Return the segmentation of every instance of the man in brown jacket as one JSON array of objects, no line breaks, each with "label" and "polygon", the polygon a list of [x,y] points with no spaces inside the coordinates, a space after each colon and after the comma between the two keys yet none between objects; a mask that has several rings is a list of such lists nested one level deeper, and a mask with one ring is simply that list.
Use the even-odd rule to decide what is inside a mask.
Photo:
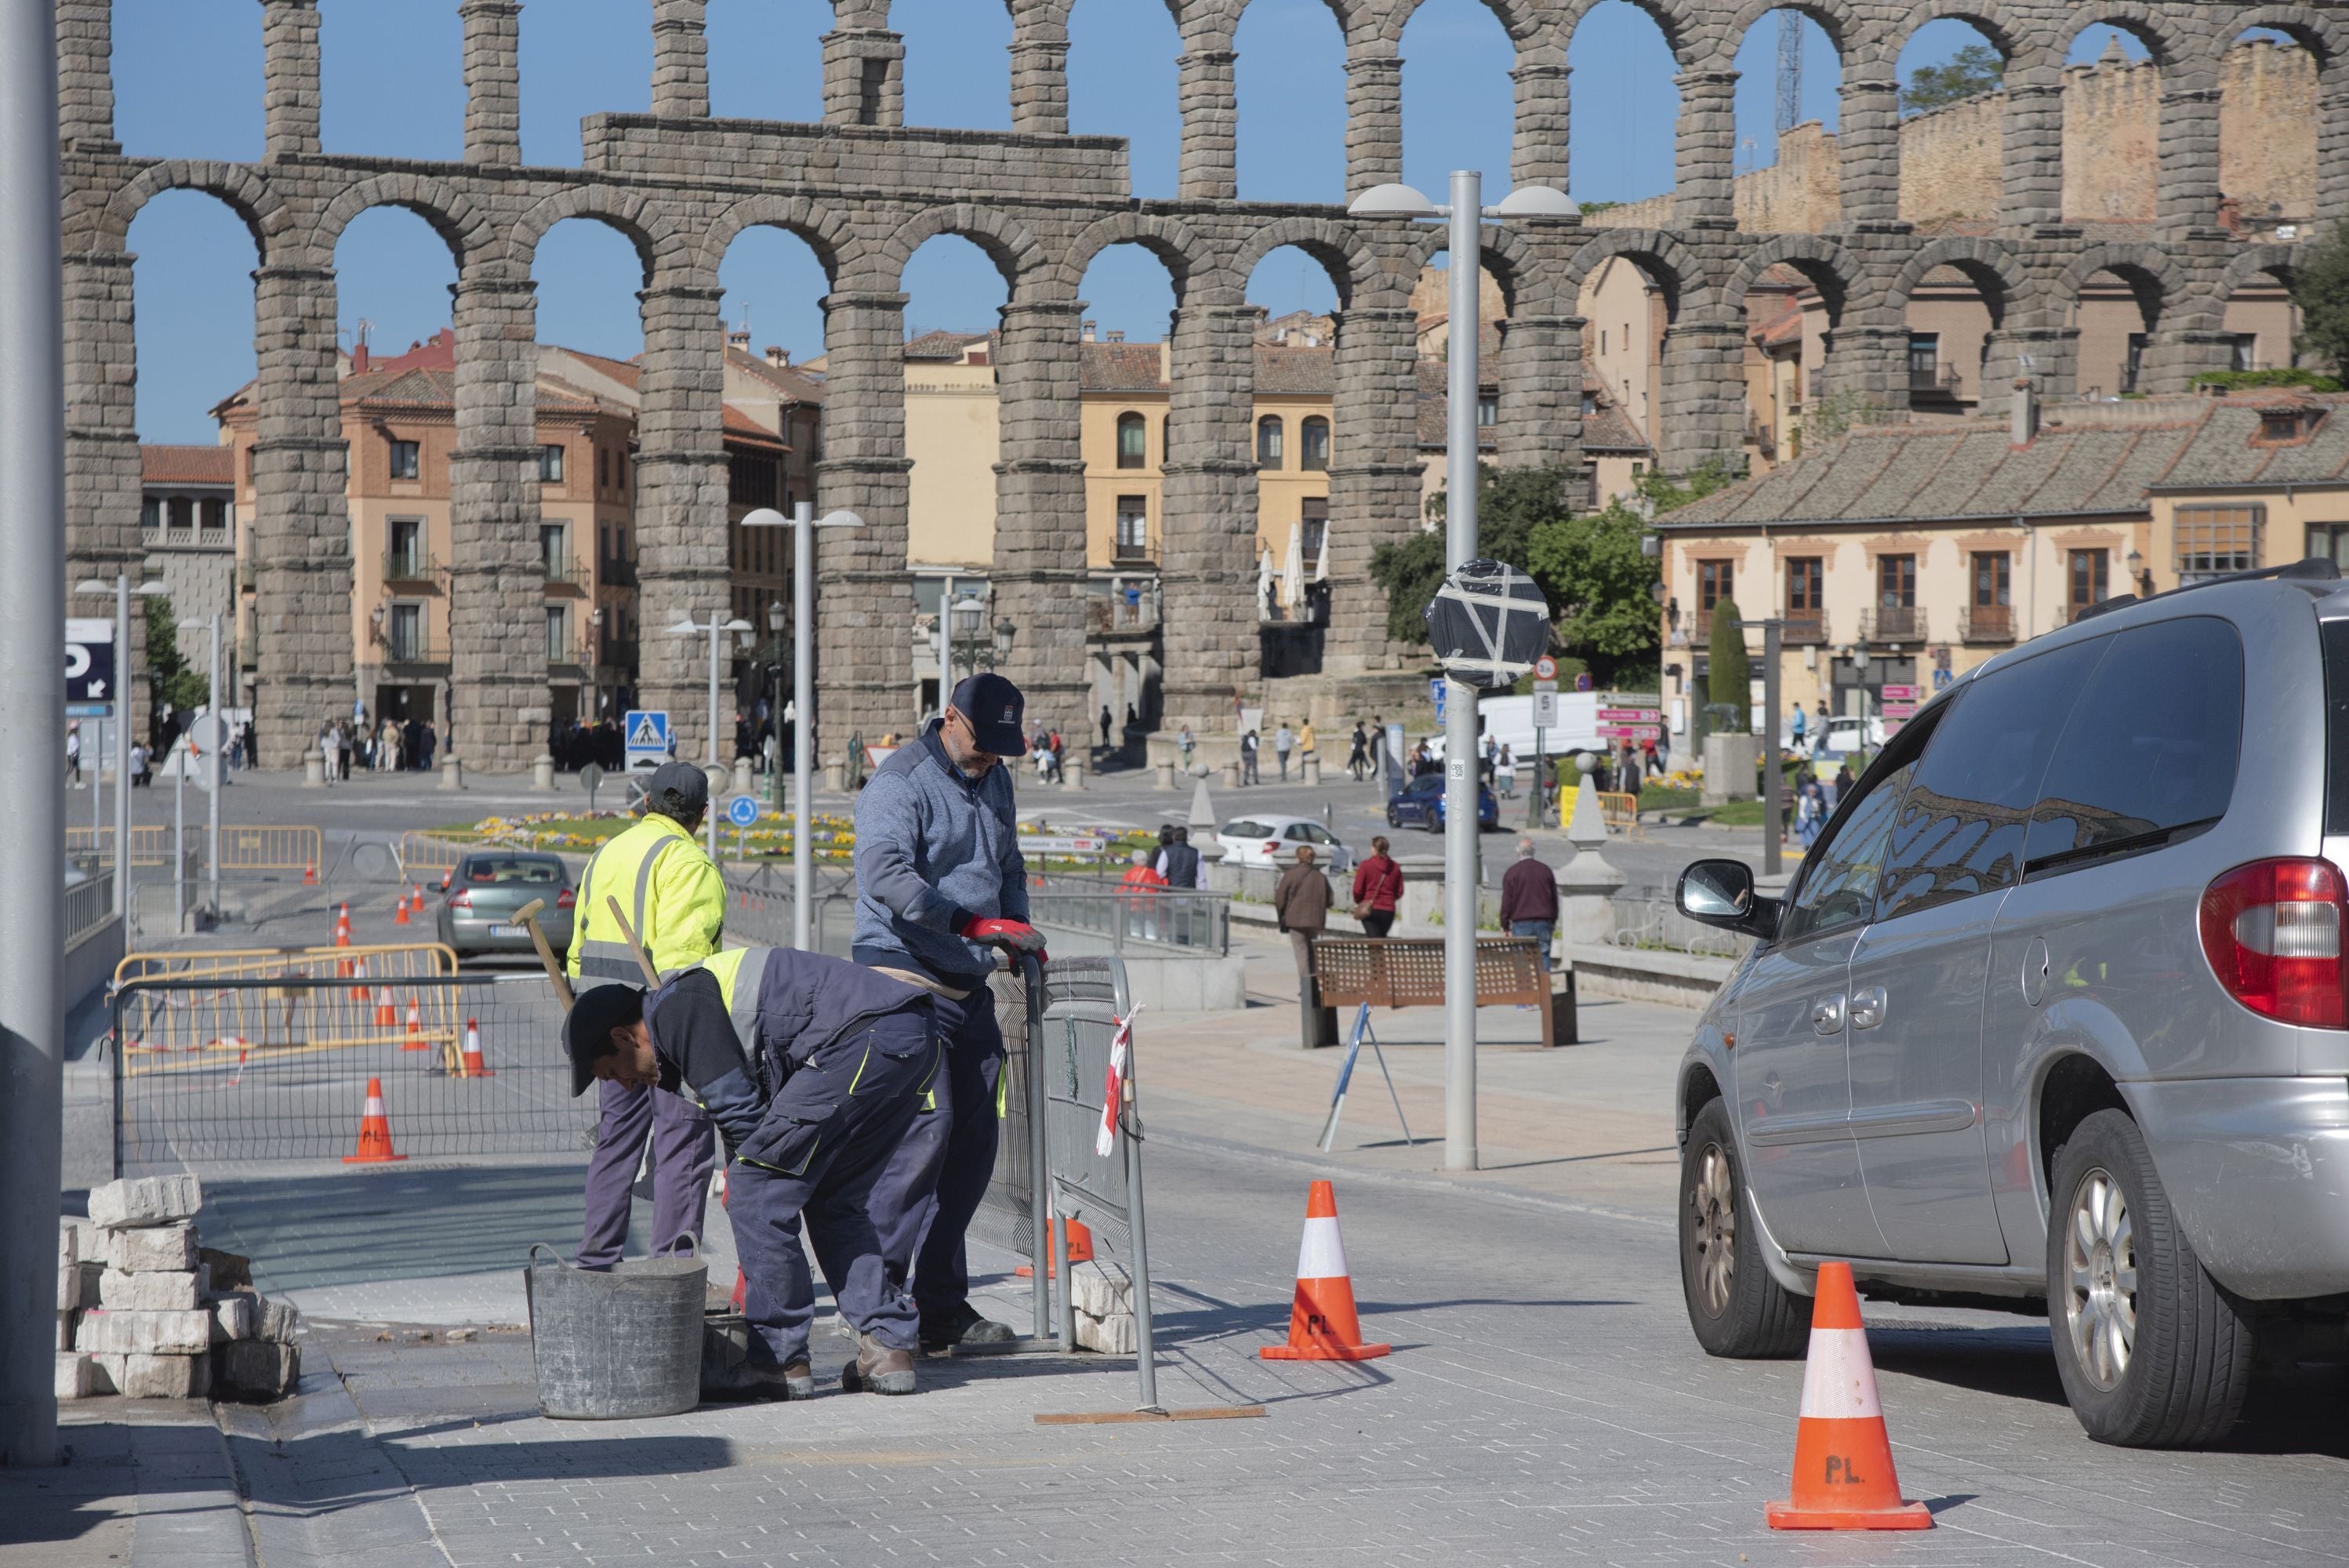
[{"label": "man in brown jacket", "polygon": [[1274,903],[1280,928],[1288,934],[1296,958],[1308,1047],[1336,1044],[1335,1016],[1320,1006],[1314,973],[1312,942],[1323,934],[1333,896],[1330,882],[1315,863],[1315,852],[1309,845],[1299,846],[1295,863],[1285,872],[1275,890]]}]

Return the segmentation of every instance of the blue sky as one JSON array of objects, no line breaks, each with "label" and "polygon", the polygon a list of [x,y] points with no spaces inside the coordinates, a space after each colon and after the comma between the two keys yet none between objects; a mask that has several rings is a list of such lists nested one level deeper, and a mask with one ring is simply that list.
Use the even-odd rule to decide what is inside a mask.
[{"label": "blue sky", "polygon": [[[150,442],[213,439],[206,409],[254,375],[251,239],[223,206],[191,192],[158,197],[135,223],[140,436]],[[114,0],[119,139],[131,154],[257,160],[262,149],[260,6],[252,0]],[[463,98],[456,0],[321,0],[325,147],[330,152],[451,160],[461,155]],[[1250,0],[1237,39],[1240,195],[1252,200],[1342,201],[1343,40],[1323,0]],[[1581,201],[1633,200],[1671,189],[1677,95],[1661,35],[1628,0],[1603,0],[1578,28],[1571,47],[1573,194]],[[1437,191],[1450,168],[1482,168],[1493,191],[1506,181],[1513,51],[1481,0],[1425,0],[1402,40],[1405,177]],[[528,0],[522,19],[523,154],[531,164],[576,165],[583,115],[648,108],[651,50],[648,0]],[[1130,138],[1136,195],[1173,196],[1179,139],[1174,27],[1159,0],[1077,0],[1071,22],[1071,129]],[[892,23],[905,36],[908,123],[1008,129],[1009,14],[990,0],[895,0]],[[713,111],[720,116],[809,120],[820,117],[819,36],[831,24],[826,0],[711,0],[709,14]],[[419,218],[378,209],[351,225],[336,257],[344,341],[364,320],[379,352],[401,349],[448,322],[454,263]],[[642,280],[634,250],[613,230],[574,220],[550,233],[537,263],[542,339],[626,358],[642,348],[635,297]],[[736,244],[721,271],[727,318],[802,358],[821,352],[823,273],[803,245],[783,233],[755,229]],[[973,245],[947,236],[926,244],[907,268],[908,328],[987,328],[1004,297],[1002,281]],[[1084,284],[1092,316],[1140,340],[1162,335],[1174,296],[1159,263],[1130,246],[1097,260]],[[1746,37],[1737,100],[1740,170],[1774,161],[1775,17],[1764,17]],[[1332,304],[1329,282],[1297,252],[1278,252],[1257,270],[1249,294],[1276,312]],[[1823,33],[1806,21],[1804,114],[1833,123],[1837,61]],[[1901,69],[1941,59],[1975,36],[1961,23],[1920,28]],[[2074,54],[2093,58],[2108,30],[2099,28]]]}]

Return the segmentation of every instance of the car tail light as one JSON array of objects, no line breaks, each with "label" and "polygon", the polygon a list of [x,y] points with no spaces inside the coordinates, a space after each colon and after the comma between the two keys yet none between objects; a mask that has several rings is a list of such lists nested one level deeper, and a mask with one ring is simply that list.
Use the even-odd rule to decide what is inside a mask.
[{"label": "car tail light", "polygon": [[561,890],[555,902],[556,908],[565,910],[574,909],[575,902],[575,894],[573,889],[567,887]]},{"label": "car tail light", "polygon": [[470,910],[471,906],[471,894],[466,891],[460,890],[450,895],[446,902],[447,907],[456,910]]},{"label": "car tail light", "polygon": [[2216,879],[2205,891],[2199,905],[2199,933],[2204,951],[2217,978],[2232,997],[2253,1012],[2291,1024],[2338,1029],[2349,1026],[2349,975],[2344,968],[2344,880],[2341,870],[2322,859],[2293,858],[2265,861],[2239,867]]}]

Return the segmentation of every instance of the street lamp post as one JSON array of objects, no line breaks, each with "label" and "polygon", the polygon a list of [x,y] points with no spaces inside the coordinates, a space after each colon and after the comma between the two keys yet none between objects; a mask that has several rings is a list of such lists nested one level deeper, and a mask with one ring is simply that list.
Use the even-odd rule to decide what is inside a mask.
[{"label": "street lamp post", "polygon": [[[667,628],[672,635],[685,638],[706,634],[709,639],[709,688],[708,693],[709,764],[712,771],[719,767],[718,727],[719,706],[719,654],[725,634],[750,631],[750,623],[739,619],[720,621],[719,613],[712,610],[707,626],[687,618]],[[708,851],[714,864],[718,856],[717,823],[719,813],[713,799],[705,811],[705,829]]]},{"label": "street lamp post", "polygon": [[114,730],[117,786],[115,801],[114,890],[116,912],[127,933],[131,925],[129,904],[129,843],[131,833],[130,778],[132,663],[129,617],[130,598],[160,596],[168,592],[160,582],[147,582],[133,589],[127,575],[119,574],[110,587],[101,580],[87,580],[77,585],[77,593],[88,596],[113,595],[116,601],[116,716]]},{"label": "street lamp post", "polygon": [[812,502],[801,501],[789,520],[772,509],[757,509],[743,518],[741,527],[791,527],[794,530],[793,627],[794,692],[793,696],[793,946],[805,952],[811,946],[813,886],[812,848],[811,777],[813,766],[814,696],[812,673],[813,629],[814,531],[820,528],[859,528],[864,521],[853,511],[836,510],[818,520]]},{"label": "street lamp post", "polygon": [[[1564,192],[1542,186],[1521,187],[1492,209],[1482,206],[1480,172],[1458,170],[1450,175],[1450,203],[1439,206],[1411,187],[1391,183],[1368,190],[1349,206],[1355,217],[1449,221],[1450,303],[1448,346],[1445,568],[1451,573],[1477,557],[1477,508],[1481,225],[1485,219],[1576,219],[1580,211]],[[1444,839],[1446,1169],[1477,1169],[1475,947],[1478,908],[1478,714],[1473,693],[1462,686],[1445,709]]]},{"label": "street lamp post", "polygon": [[1778,721],[1782,622],[1777,618],[1739,620],[1738,630],[1760,629],[1764,634],[1764,776],[1763,782],[1764,822],[1764,874],[1774,878],[1783,872],[1784,793]]}]

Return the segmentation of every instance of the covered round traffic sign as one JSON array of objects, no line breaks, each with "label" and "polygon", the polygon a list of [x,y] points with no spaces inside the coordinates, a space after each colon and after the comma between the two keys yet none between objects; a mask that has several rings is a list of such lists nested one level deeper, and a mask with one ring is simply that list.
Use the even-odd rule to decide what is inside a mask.
[{"label": "covered round traffic sign", "polygon": [[1464,563],[1449,575],[1423,614],[1436,658],[1452,679],[1478,689],[1490,690],[1510,686],[1526,675],[1549,645],[1549,607],[1537,583],[1525,573],[1502,562],[1482,559]]}]

